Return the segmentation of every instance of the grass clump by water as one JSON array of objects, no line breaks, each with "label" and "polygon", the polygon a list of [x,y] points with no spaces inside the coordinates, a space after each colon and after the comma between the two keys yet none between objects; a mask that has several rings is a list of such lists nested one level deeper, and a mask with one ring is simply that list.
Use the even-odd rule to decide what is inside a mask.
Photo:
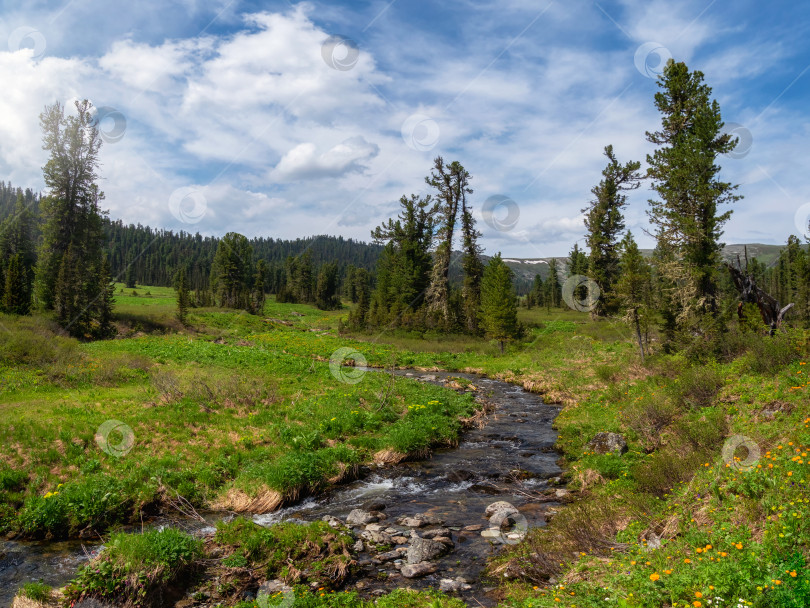
[{"label": "grass clump by water", "polygon": [[175,594],[179,597],[191,577],[195,562],[202,554],[202,542],[177,529],[154,530],[139,534],[117,533],[112,535],[101,554],[80,570],[76,578],[65,587],[65,596],[67,601],[92,598],[113,602],[117,605],[137,607],[165,605]]},{"label": "grass clump by water", "polygon": [[45,602],[51,599],[52,591],[52,587],[41,582],[29,582],[24,584],[19,590],[18,594],[31,600],[38,602]]},{"label": "grass clump by water", "polygon": [[315,581],[330,587],[339,586],[350,572],[353,560],[350,550],[354,540],[348,533],[331,528],[326,522],[319,521],[306,524],[287,522],[265,528],[243,518],[238,518],[230,522],[218,524],[214,541],[228,554],[223,564],[232,567],[243,560],[247,567],[262,570],[268,579],[279,579],[291,584],[307,581]]}]

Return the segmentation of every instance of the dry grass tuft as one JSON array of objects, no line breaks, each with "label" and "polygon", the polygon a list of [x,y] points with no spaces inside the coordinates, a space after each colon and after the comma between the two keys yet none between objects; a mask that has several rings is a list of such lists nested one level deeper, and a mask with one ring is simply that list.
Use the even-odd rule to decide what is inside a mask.
[{"label": "dry grass tuft", "polygon": [[240,490],[232,488],[222,497],[212,502],[211,507],[217,510],[227,510],[239,513],[245,513],[262,514],[274,511],[284,502],[284,497],[279,493],[273,490],[267,489],[262,490],[255,496],[251,496]]}]

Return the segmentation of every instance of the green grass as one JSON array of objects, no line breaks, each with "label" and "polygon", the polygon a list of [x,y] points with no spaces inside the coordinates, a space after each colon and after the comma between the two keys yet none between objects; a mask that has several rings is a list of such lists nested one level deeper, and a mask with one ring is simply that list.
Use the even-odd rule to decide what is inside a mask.
[{"label": "green grass", "polygon": [[[175,324],[172,290],[137,287],[138,297],[125,292],[116,298],[123,339],[85,344],[60,336],[48,319],[1,317],[0,340],[0,529],[30,536],[71,536],[89,528],[101,531],[139,518],[178,493],[200,508],[236,497],[245,502],[294,497],[327,489],[382,450],[417,453],[456,441],[461,419],[475,409],[471,397],[399,377],[391,389],[387,375],[367,372],[357,384],[342,383],[329,372],[329,357],[343,346],[359,351],[371,365],[476,371],[519,384],[565,406],[555,422],[566,464],[565,478],[578,499],[541,528],[491,562],[492,577],[501,583],[504,607],[685,606],[717,597],[759,607],[803,606],[810,603],[807,571],[808,497],[807,336],[797,332],[771,340],[732,327],[716,351],[725,355],[692,368],[683,356],[653,351],[642,366],[630,330],[615,320],[593,321],[584,313],[520,309],[526,335],[500,356],[496,344],[467,337],[397,332],[338,334],[339,321],[347,312],[268,302],[262,317],[216,309],[192,309],[189,329]],[[249,564],[296,582],[295,573],[281,565],[287,557],[309,564],[303,580],[322,580],[315,564],[326,563],[340,536],[318,546],[329,529],[299,527],[259,530],[242,522],[218,530],[221,568],[234,576]],[[100,424],[113,418],[131,426],[136,441],[131,451],[119,458],[103,451],[93,437]],[[737,434],[750,437],[763,455],[752,471],[738,471],[723,461],[722,445]],[[295,606],[371,607],[354,593],[312,592],[297,587]],[[456,606],[458,602],[440,594],[399,591],[379,599],[376,606]],[[587,443],[599,430],[623,433],[631,449],[623,456],[593,454]],[[320,557],[311,562],[291,551],[300,542],[315,543]],[[506,583],[500,569],[517,562],[523,575]],[[106,557],[107,576],[123,576],[118,558]],[[661,548],[645,548],[652,534],[661,536]],[[157,566],[137,566],[128,576]],[[229,598],[227,584],[217,594]]]},{"label": "green grass", "polygon": [[102,553],[88,565],[81,568],[77,576],[65,588],[66,601],[77,600],[83,597],[92,597],[116,602],[120,605],[140,606],[152,604],[160,596],[167,586],[174,589],[188,582],[190,570],[197,565],[197,560],[202,557],[202,543],[182,531],[169,528],[161,530],[154,530],[139,534],[116,533],[111,536]]},{"label": "green grass", "polygon": [[[359,348],[372,365],[433,363],[434,356],[403,355],[388,345],[369,345],[329,333],[309,331],[337,325],[337,316],[306,306],[278,305],[269,301],[265,317],[212,309],[193,311],[191,329],[168,334],[161,331],[120,339],[84,344],[68,338],[47,339],[55,329],[43,319],[6,318],[7,358],[18,364],[0,367],[0,528],[30,537],[66,537],[93,530],[101,532],[118,523],[136,522],[158,504],[178,493],[198,507],[228,504],[235,491],[243,502],[274,492],[288,500],[320,490],[347,476],[381,450],[422,453],[434,446],[452,445],[461,429],[457,419],[471,415],[475,406],[471,397],[399,377],[391,389],[387,375],[369,372],[356,384],[343,382],[330,371],[329,358],[341,347]],[[134,440],[131,451],[104,450],[95,433],[108,420],[122,421]],[[169,314],[170,290],[150,289],[160,314]],[[121,306],[146,306],[144,296],[126,296]],[[111,446],[122,445],[123,436],[115,433],[108,438]]]},{"label": "green grass", "polygon": [[38,602],[46,602],[51,598],[52,590],[50,586],[40,582],[30,582],[24,584],[19,591],[19,595]]}]

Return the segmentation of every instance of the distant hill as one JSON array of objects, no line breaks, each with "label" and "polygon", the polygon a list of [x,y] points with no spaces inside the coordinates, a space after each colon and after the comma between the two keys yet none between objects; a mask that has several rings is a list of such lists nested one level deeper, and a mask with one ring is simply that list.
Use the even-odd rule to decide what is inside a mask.
[{"label": "distant hill", "polygon": [[[514,271],[518,282],[531,281],[538,272],[544,280],[548,277],[549,265],[553,259],[556,259],[558,269],[563,277],[567,272],[567,255],[562,257],[528,258],[504,257],[504,262]],[[773,266],[778,259],[780,251],[785,247],[780,245],[773,245],[753,243],[749,244],[734,244],[726,245],[722,252],[723,259],[730,262],[736,261],[737,255],[744,262],[744,252],[747,247],[749,259],[756,258],[767,266]],[[642,254],[646,257],[652,257],[653,249],[642,249]]]}]

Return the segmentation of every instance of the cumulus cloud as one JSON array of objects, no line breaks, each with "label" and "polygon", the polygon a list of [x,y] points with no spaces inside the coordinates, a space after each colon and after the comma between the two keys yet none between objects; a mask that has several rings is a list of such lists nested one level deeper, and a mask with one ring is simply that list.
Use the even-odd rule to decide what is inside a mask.
[{"label": "cumulus cloud", "polygon": [[276,167],[271,173],[271,178],[280,181],[292,181],[304,179],[318,179],[328,177],[338,177],[346,173],[362,171],[365,167],[365,163],[376,156],[379,152],[379,147],[372,143],[367,142],[361,135],[347,140],[318,155],[316,143],[308,142],[302,143],[285,153]]}]

